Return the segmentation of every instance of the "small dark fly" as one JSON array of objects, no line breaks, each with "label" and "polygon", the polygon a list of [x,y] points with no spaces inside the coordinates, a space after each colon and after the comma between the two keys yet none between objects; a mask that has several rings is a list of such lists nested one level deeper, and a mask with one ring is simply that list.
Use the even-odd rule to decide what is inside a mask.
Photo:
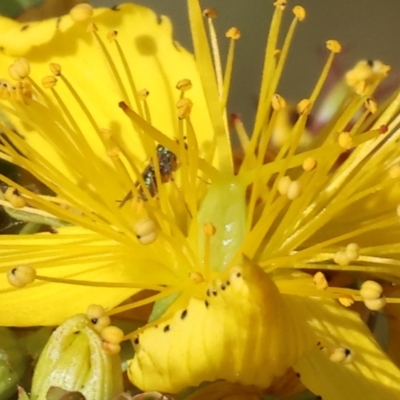
[{"label": "small dark fly", "polygon": [[[178,167],[177,155],[165,147],[159,144],[156,148],[156,154],[158,161],[158,165],[162,184],[173,180],[173,173]],[[154,162],[151,160],[141,174],[145,185],[152,197],[157,195],[158,191],[155,167]],[[125,197],[120,202],[119,208],[123,207],[126,203],[133,198],[133,194],[130,190]],[[147,197],[139,182],[136,182],[140,196],[143,201],[147,201]]]}]

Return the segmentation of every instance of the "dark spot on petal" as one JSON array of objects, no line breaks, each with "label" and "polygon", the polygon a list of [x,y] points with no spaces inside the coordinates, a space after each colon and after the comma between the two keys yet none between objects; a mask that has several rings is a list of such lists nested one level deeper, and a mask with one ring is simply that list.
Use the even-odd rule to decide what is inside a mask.
[{"label": "dark spot on petal", "polygon": [[164,332],[168,332],[170,330],[170,326],[168,325],[167,324],[164,328]]},{"label": "dark spot on petal", "polygon": [[23,25],[20,30],[21,31],[25,31],[31,26],[28,24],[24,25]]},{"label": "dark spot on petal", "polygon": [[212,292],[214,296],[217,296],[217,291],[214,289]]},{"label": "dark spot on petal", "polygon": [[11,271],[11,272],[14,276],[17,270],[17,268],[13,268]]},{"label": "dark spot on petal", "polygon": [[345,348],[345,353],[346,357],[350,355],[351,354],[351,350],[347,348]]},{"label": "dark spot on petal", "polygon": [[297,372],[296,375],[299,379],[300,377],[300,373]]},{"label": "dark spot on petal", "polygon": [[138,345],[139,343],[139,339],[137,336],[134,340],[134,344]]},{"label": "dark spot on petal", "polygon": [[205,304],[206,308],[208,308],[209,304],[207,300],[206,299]]},{"label": "dark spot on petal", "polygon": [[162,21],[162,16],[158,14],[156,17],[157,17],[157,24],[160,25],[161,25]]},{"label": "dark spot on petal", "polygon": [[97,318],[92,318],[91,321],[93,324],[97,324],[98,320]]},{"label": "dark spot on petal", "polygon": [[229,286],[230,285],[230,281],[226,281],[226,285]]},{"label": "dark spot on petal", "polygon": [[79,329],[78,331],[75,331],[74,333],[75,335],[80,333]]},{"label": "dark spot on petal", "polygon": [[141,55],[148,56],[152,56],[156,55],[157,51],[158,51],[156,42],[155,42],[154,38],[149,35],[140,35],[142,36],[138,36],[135,40],[135,45],[138,51]]},{"label": "dark spot on petal", "polygon": [[210,295],[210,291],[211,290],[207,289],[206,294],[209,298]]},{"label": "dark spot on petal", "polygon": [[319,340],[317,343],[317,346],[320,346],[321,344],[321,342]]},{"label": "dark spot on petal", "polygon": [[240,272],[239,271],[236,275],[236,277],[240,278],[242,276]]},{"label": "dark spot on petal", "polygon": [[226,288],[226,286],[222,284],[221,287],[222,290],[225,290]]},{"label": "dark spot on petal", "polygon": [[186,318],[187,314],[187,310],[184,310],[181,314],[181,318],[182,320]]},{"label": "dark spot on petal", "polygon": [[115,5],[109,9],[113,10],[111,11],[120,11],[120,9],[118,5]]},{"label": "dark spot on petal", "polygon": [[316,396],[316,400],[322,400],[322,396]]}]

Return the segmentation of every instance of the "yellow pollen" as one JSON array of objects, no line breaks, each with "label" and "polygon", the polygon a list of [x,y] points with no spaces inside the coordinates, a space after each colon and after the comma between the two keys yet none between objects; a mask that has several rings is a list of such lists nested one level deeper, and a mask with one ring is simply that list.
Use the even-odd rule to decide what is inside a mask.
[{"label": "yellow pollen", "polygon": [[354,300],[350,295],[346,295],[338,298],[339,303],[345,307],[349,307],[353,305],[355,301]]},{"label": "yellow pollen", "polygon": [[25,199],[16,189],[12,187],[8,187],[4,194],[4,199],[8,201],[14,208],[22,208],[26,206],[27,204]]},{"label": "yellow pollen", "polygon": [[336,54],[340,53],[342,48],[339,42],[335,40],[328,40],[327,42],[326,40],[326,45],[327,49]]},{"label": "yellow pollen", "polygon": [[212,8],[208,8],[203,11],[203,16],[207,18],[211,18],[214,19],[218,17],[218,15],[216,9]]},{"label": "yellow pollen", "polygon": [[183,79],[179,81],[176,86],[177,89],[183,92],[185,92],[191,89],[192,87],[192,82],[188,79]]},{"label": "yellow pollen", "polygon": [[312,105],[309,99],[303,99],[297,104],[296,108],[298,115],[307,114],[310,112]]},{"label": "yellow pollen", "polygon": [[206,235],[210,237],[214,236],[216,232],[216,229],[214,225],[210,223],[206,223],[203,228]]},{"label": "yellow pollen", "polygon": [[10,284],[15,287],[21,288],[35,281],[36,277],[36,270],[28,265],[21,265],[12,269],[7,272],[7,278]]},{"label": "yellow pollen", "polygon": [[292,182],[289,176],[284,176],[279,180],[277,188],[279,193],[282,195],[287,195],[291,182]]},{"label": "yellow pollen", "polygon": [[375,300],[381,298],[383,292],[383,288],[380,284],[376,282],[371,280],[368,280],[362,283],[360,290],[360,296],[365,300]]},{"label": "yellow pollen", "polygon": [[350,262],[355,261],[359,258],[359,251],[360,249],[358,244],[354,243],[351,243],[346,246],[345,252]]},{"label": "yellow pollen", "polygon": [[96,24],[91,22],[91,23],[88,24],[86,31],[89,32],[97,32],[98,30],[98,28]]},{"label": "yellow pollen", "polygon": [[184,119],[188,117],[190,115],[193,104],[191,100],[187,98],[181,98],[177,103],[178,114],[178,118],[180,119]]},{"label": "yellow pollen", "polygon": [[305,159],[302,165],[303,170],[307,172],[311,171],[316,168],[317,164],[317,162],[314,158],[310,157],[309,157]]},{"label": "yellow pollen", "polygon": [[287,196],[289,200],[293,200],[299,197],[301,194],[302,193],[301,186],[300,182],[297,180],[290,182],[287,192]]},{"label": "yellow pollen", "polygon": [[147,89],[142,89],[138,91],[138,96],[140,100],[146,100],[150,93]]},{"label": "yellow pollen", "polygon": [[304,20],[306,16],[306,10],[301,6],[298,5],[293,8],[293,12],[296,17],[300,22]]},{"label": "yellow pollen", "polygon": [[107,38],[110,43],[112,43],[116,40],[118,33],[118,31],[114,30],[110,30],[107,34]]},{"label": "yellow pollen", "polygon": [[286,107],[286,102],[284,98],[278,94],[274,94],[272,98],[271,105],[272,103],[272,108],[276,111],[283,109]]},{"label": "yellow pollen", "polygon": [[56,84],[57,83],[57,79],[53,76],[47,76],[43,78],[41,82],[42,82],[43,87],[49,89],[49,88],[53,88]]},{"label": "yellow pollen", "polygon": [[27,59],[25,58],[19,58],[14,61],[14,62],[9,68],[9,73],[11,77],[13,79],[18,81],[25,78],[29,76],[30,72],[30,65]]},{"label": "yellow pollen", "polygon": [[134,232],[138,239],[141,244],[150,244],[154,242],[156,240],[157,236],[156,226],[154,221],[150,219],[146,218],[147,219],[142,219],[136,222],[134,226]]},{"label": "yellow pollen", "polygon": [[371,98],[368,98],[365,102],[365,107],[369,112],[373,114],[376,113],[378,106],[377,101]]},{"label": "yellow pollen", "polygon": [[60,64],[54,63],[50,63],[49,67],[51,72],[54,76],[60,76],[61,74],[62,69]]},{"label": "yellow pollen", "polygon": [[313,280],[315,285],[317,289],[322,291],[327,289],[328,287],[329,286],[325,276],[321,271],[319,271],[313,276]]},{"label": "yellow pollen", "polygon": [[101,338],[105,341],[111,343],[118,344],[122,341],[124,336],[123,331],[119,328],[111,325],[106,327],[101,331]]},{"label": "yellow pollen", "polygon": [[94,327],[95,330],[99,333],[105,328],[110,325],[111,321],[109,316],[105,314],[105,311],[103,307],[99,305],[91,304],[88,308],[86,313],[89,319],[92,323]]},{"label": "yellow pollen", "polygon": [[350,262],[350,261],[345,251],[339,251],[334,254],[334,256],[333,261],[337,264],[341,266],[347,266]]},{"label": "yellow pollen", "polygon": [[287,0],[278,0],[274,2],[273,5],[283,11],[286,8],[287,4]]},{"label": "yellow pollen", "polygon": [[226,33],[226,37],[231,39],[236,40],[240,39],[241,35],[241,33],[239,29],[235,27],[230,27]]},{"label": "yellow pollen", "polygon": [[351,149],[353,146],[353,139],[350,133],[348,132],[341,132],[339,135],[338,140],[339,146],[346,150],[347,150]]},{"label": "yellow pollen", "polygon": [[367,308],[372,311],[378,311],[383,309],[387,303],[387,298],[386,300],[385,296],[383,296],[377,299],[368,300],[364,300],[364,303]]},{"label": "yellow pollen", "polygon": [[82,3],[77,5],[70,10],[70,15],[73,21],[78,22],[85,21],[89,19],[93,14],[93,7],[90,5],[86,3]]},{"label": "yellow pollen", "polygon": [[352,353],[350,350],[343,347],[337,347],[329,357],[332,362],[339,363],[347,364],[351,362],[352,358]]}]

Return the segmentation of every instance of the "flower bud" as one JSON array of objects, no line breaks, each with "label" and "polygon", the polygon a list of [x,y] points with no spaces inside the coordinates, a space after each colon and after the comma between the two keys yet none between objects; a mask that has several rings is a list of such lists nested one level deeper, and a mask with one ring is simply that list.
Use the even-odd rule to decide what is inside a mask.
[{"label": "flower bud", "polygon": [[65,322],[53,332],[40,357],[34,372],[32,387],[32,400],[45,400],[50,387],[57,387],[69,391],[79,391],[84,395],[86,400],[111,400],[115,395],[123,390],[122,379],[121,363],[118,355],[109,355],[102,349],[102,341],[86,314],[78,314]]}]

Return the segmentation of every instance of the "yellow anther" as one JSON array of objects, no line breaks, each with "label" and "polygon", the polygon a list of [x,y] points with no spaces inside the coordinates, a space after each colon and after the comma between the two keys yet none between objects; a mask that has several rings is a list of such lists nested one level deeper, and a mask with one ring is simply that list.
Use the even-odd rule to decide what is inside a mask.
[{"label": "yellow anther", "polygon": [[21,288],[35,281],[36,275],[36,270],[28,265],[22,265],[7,271],[7,278],[10,284],[15,287]]},{"label": "yellow anther", "polygon": [[306,10],[301,6],[298,5],[293,8],[293,12],[296,17],[299,21],[303,21],[305,19],[306,15]]},{"label": "yellow anther", "polygon": [[42,82],[43,87],[48,88],[52,88],[56,85],[57,81],[57,79],[53,76],[47,76],[43,78],[41,82]]},{"label": "yellow anther", "polygon": [[347,295],[346,295],[338,298],[339,303],[345,307],[349,307],[353,305],[354,304],[354,300],[351,296]]},{"label": "yellow anther", "polygon": [[334,53],[340,53],[342,48],[339,42],[335,40],[328,40],[327,42],[326,40],[326,45],[327,49]]},{"label": "yellow anther", "polygon": [[277,111],[285,108],[286,106],[286,102],[284,98],[278,94],[274,94],[272,97],[272,102],[271,100],[272,108]]},{"label": "yellow anther", "polygon": [[312,170],[316,168],[317,164],[317,162],[314,158],[310,157],[307,157],[303,162],[302,166],[303,170],[307,172]]},{"label": "yellow anther", "polygon": [[184,119],[188,117],[190,115],[193,104],[191,100],[186,98],[182,98],[177,102],[178,116],[179,119]]},{"label": "yellow anther", "polygon": [[106,128],[100,128],[100,131],[102,135],[105,140],[109,140],[111,139],[113,135],[112,136],[112,131],[110,129]]},{"label": "yellow anther", "polygon": [[218,17],[218,13],[217,13],[216,9],[212,8],[208,8],[203,11],[203,16],[207,18],[210,18],[214,19]]},{"label": "yellow anther", "polygon": [[329,285],[328,286],[328,282],[326,279],[325,275],[320,271],[319,271],[314,275],[313,279],[314,283],[315,284],[317,289],[322,291],[327,289]]},{"label": "yellow anther", "polygon": [[235,27],[230,27],[226,33],[226,37],[231,39],[236,40],[240,39],[241,35],[241,33],[239,29]]},{"label": "yellow anther", "polygon": [[347,363],[351,362],[352,358],[352,353],[349,349],[342,347],[337,347],[329,357],[332,362],[341,363],[347,364]]},{"label": "yellow anther", "polygon": [[378,311],[384,308],[387,303],[387,301],[385,297],[384,296],[380,297],[381,298],[370,300],[364,300],[364,303],[367,308],[372,311]]},{"label": "yellow anther", "polygon": [[77,5],[71,9],[69,13],[73,21],[77,22],[84,21],[88,20],[93,14],[93,7],[90,5],[86,3],[82,3]]},{"label": "yellow anther", "polygon": [[351,243],[346,246],[345,252],[350,262],[352,261],[356,261],[358,259],[359,255],[359,251],[360,249],[358,244],[354,243]]},{"label": "yellow anther", "polygon": [[22,208],[26,206],[26,201],[24,197],[14,188],[12,187],[8,187],[4,194],[4,198],[15,208]]},{"label": "yellow anther", "polygon": [[348,85],[353,88],[357,89],[357,93],[361,92],[362,86],[359,86],[363,83],[365,86],[367,82],[371,82],[377,79],[380,79],[388,75],[390,70],[390,66],[383,64],[380,60],[372,61],[362,60],[357,63],[353,68],[346,73],[345,78]]},{"label": "yellow anther", "polygon": [[374,281],[370,280],[368,280],[362,283],[360,290],[360,295],[363,299],[364,301],[367,300],[374,300],[378,299],[382,297],[383,290],[382,286],[378,283]]},{"label": "yellow anther", "polygon": [[191,280],[196,283],[200,283],[204,282],[204,276],[197,272],[191,272],[189,275],[190,280]]},{"label": "yellow anther", "polygon": [[107,155],[111,158],[118,158],[120,154],[120,148],[116,146],[115,146],[108,148],[106,151]]},{"label": "yellow anther", "polygon": [[337,264],[341,266],[346,266],[348,265],[350,261],[345,251],[338,251],[334,256],[333,261]]},{"label": "yellow anther", "polygon": [[25,58],[19,58],[14,61],[14,62],[9,68],[9,73],[12,78],[18,81],[27,77],[30,73],[30,65],[27,59]]},{"label": "yellow anther", "polygon": [[284,10],[286,8],[287,4],[287,0],[278,0],[274,2],[273,5],[278,8],[282,10]]},{"label": "yellow anther", "polygon": [[349,132],[341,132],[339,135],[338,140],[339,146],[346,150],[347,150],[351,149],[353,146],[353,139]]},{"label": "yellow anther", "polygon": [[50,63],[49,67],[51,72],[54,76],[60,76],[61,74],[62,69],[60,64],[54,63]]},{"label": "yellow anther", "polygon": [[94,325],[94,329],[99,333],[103,331],[103,329],[110,325],[111,321],[109,316],[105,315],[105,311],[103,307],[99,305],[90,305],[87,310],[87,315],[89,319],[93,324]]},{"label": "yellow anther", "polygon": [[371,99],[373,98],[368,98],[365,102],[365,107],[369,112],[373,114],[377,111],[378,105],[376,101],[377,100]]},{"label": "yellow anther", "polygon": [[216,230],[215,226],[211,223],[205,223],[203,227],[204,232],[207,236],[211,237],[215,235]]},{"label": "yellow anther", "polygon": [[152,243],[156,240],[157,236],[156,226],[153,220],[152,220],[148,218],[145,218],[138,221],[137,221],[134,227],[134,232],[138,239],[141,244],[148,244]]},{"label": "yellow anther", "polygon": [[289,187],[292,181],[291,180],[289,176],[284,176],[279,180],[277,188],[279,193],[282,195],[287,195]]},{"label": "yellow anther", "polygon": [[114,42],[116,40],[118,33],[118,31],[114,30],[110,30],[107,34],[107,38],[110,43]]},{"label": "yellow anther", "polygon": [[301,194],[302,193],[301,186],[300,182],[297,180],[293,180],[295,181],[290,182],[287,192],[287,196],[289,200],[293,200],[299,197]]},{"label": "yellow anther", "polygon": [[143,89],[139,91],[138,92],[138,98],[141,100],[146,100],[150,93],[147,89]]},{"label": "yellow anther", "polygon": [[179,81],[176,86],[177,89],[183,92],[185,92],[191,89],[192,87],[192,82],[188,79],[183,79]]},{"label": "yellow anther", "polygon": [[297,104],[296,109],[298,114],[300,115],[309,113],[311,109],[311,103],[309,99],[303,99]]},{"label": "yellow anther", "polygon": [[101,345],[103,350],[109,355],[115,355],[120,353],[121,349],[121,348],[120,344],[114,343],[105,342],[103,341]]},{"label": "yellow anther", "polygon": [[88,31],[86,32],[97,32],[98,30],[98,28],[96,24],[91,22],[92,23],[89,23],[86,30]]},{"label": "yellow anther", "polygon": [[117,344],[121,343],[123,339],[124,335],[123,331],[119,328],[111,325],[106,327],[101,331],[100,335],[103,341],[110,343]]}]

